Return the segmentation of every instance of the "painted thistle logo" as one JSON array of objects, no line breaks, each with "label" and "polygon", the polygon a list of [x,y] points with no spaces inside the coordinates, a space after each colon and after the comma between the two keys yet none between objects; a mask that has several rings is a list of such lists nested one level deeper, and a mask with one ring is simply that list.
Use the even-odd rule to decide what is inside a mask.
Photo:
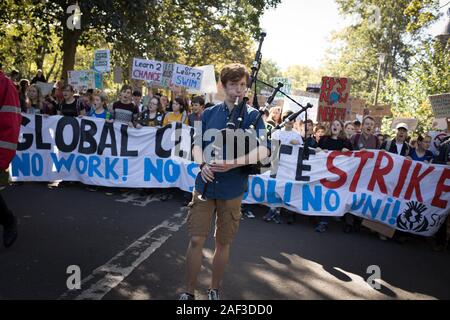
[{"label": "painted thistle logo", "polygon": [[427,207],[423,204],[415,201],[407,202],[407,207],[402,214],[397,217],[397,225],[399,229],[409,231],[420,232],[424,232],[428,230],[429,222],[427,218],[422,213],[427,210]]}]

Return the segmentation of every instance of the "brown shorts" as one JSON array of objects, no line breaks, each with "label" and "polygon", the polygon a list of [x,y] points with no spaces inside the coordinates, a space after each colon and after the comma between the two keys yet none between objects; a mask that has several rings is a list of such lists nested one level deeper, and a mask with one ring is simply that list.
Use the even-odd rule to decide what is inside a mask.
[{"label": "brown shorts", "polygon": [[223,245],[230,244],[238,230],[241,217],[241,204],[243,195],[240,196],[231,200],[207,199],[207,201],[202,201],[198,199],[199,193],[194,190],[192,199],[189,204],[188,223],[189,236],[198,236],[207,237],[211,225],[211,221],[214,211],[216,211],[215,235],[216,241]]}]

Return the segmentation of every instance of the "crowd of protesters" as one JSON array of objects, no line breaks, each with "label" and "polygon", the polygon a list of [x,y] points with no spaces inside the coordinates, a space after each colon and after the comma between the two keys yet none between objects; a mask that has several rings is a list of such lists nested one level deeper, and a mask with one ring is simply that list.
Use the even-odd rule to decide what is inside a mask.
[{"label": "crowd of protesters", "polygon": [[[162,93],[150,90],[146,96],[139,90],[135,90],[129,85],[123,85],[116,101],[108,101],[107,95],[101,91],[92,89],[77,93],[72,86],[60,81],[56,82],[54,88],[48,95],[44,96],[36,82],[47,82],[41,69],[31,81],[24,79],[19,81],[17,72],[12,72],[9,77],[15,82],[20,101],[20,107],[23,113],[50,116],[58,115],[74,117],[92,117],[101,118],[108,122],[121,122],[135,128],[150,127],[162,127],[173,122],[180,122],[193,127],[195,121],[201,120],[203,110],[213,105],[205,102],[204,96],[172,96],[172,99]],[[282,130],[273,131],[275,127],[280,124],[291,115],[292,111],[283,112],[282,107],[273,106],[263,118],[268,132],[274,132],[271,138],[287,145],[304,145],[319,152],[326,152],[334,150],[343,151],[374,149],[380,149],[406,157],[411,160],[439,164],[450,165],[450,135],[445,138],[435,155],[429,150],[432,137],[428,135],[418,135],[411,131],[406,123],[399,123],[395,128],[395,135],[392,139],[375,128],[375,119],[370,116],[363,117],[362,122],[357,120],[344,122],[336,119],[330,123],[315,123],[309,119],[305,124],[300,120],[294,120],[287,123]],[[269,208],[263,219],[268,222],[283,223],[282,215],[287,215],[286,222],[290,224],[294,223],[296,214],[280,208]],[[362,220],[351,214],[346,214],[342,219],[344,233],[358,232]],[[436,235],[435,249],[441,251],[447,246],[446,221]],[[315,227],[316,232],[322,233],[327,231],[330,218],[320,217]],[[242,214],[248,218],[255,218],[248,205],[243,205]],[[397,231],[395,239],[401,239],[406,235]],[[379,234],[380,240],[387,240],[384,236]],[[90,185],[89,190],[98,190]],[[188,200],[186,195],[186,205]]]}]

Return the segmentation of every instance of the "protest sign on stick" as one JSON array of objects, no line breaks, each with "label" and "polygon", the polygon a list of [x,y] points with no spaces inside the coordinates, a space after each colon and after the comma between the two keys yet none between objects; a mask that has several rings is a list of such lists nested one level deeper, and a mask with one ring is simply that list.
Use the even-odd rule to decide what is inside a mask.
[{"label": "protest sign on stick", "polygon": [[84,91],[88,89],[94,89],[96,88],[101,89],[102,87],[101,78],[99,78],[99,73],[93,70],[80,70],[78,71],[68,71],[68,84],[72,85],[74,89],[78,90],[80,92]]},{"label": "protest sign on stick", "polygon": [[108,49],[104,50],[96,50],[94,54],[94,69],[99,72],[103,73],[110,72],[110,51],[111,50]]},{"label": "protest sign on stick", "polygon": [[450,93],[446,93],[444,94],[429,96],[429,100],[432,107],[435,118],[445,118],[450,117]]},{"label": "protest sign on stick", "polygon": [[322,82],[319,101],[318,120],[320,122],[331,122],[336,119],[344,121],[347,114],[347,110],[349,106],[348,100],[350,95],[350,86],[351,82],[349,78],[323,77]]},{"label": "protest sign on stick", "polygon": [[179,64],[174,64],[173,72],[172,77],[172,81],[174,85],[190,89],[200,90],[202,82],[203,74],[203,70]]},{"label": "protest sign on stick", "polygon": [[151,81],[155,83],[161,83],[162,78],[164,70],[164,62],[135,58],[133,59],[132,74],[131,78],[137,80]]},{"label": "protest sign on stick", "polygon": [[202,80],[201,82],[200,89],[188,89],[188,92],[192,94],[213,94],[217,93],[217,84],[216,86],[217,81],[216,80],[214,66],[212,65],[207,65],[203,66],[195,67],[195,69],[202,70],[203,72]]},{"label": "protest sign on stick", "polygon": [[54,83],[47,83],[38,81],[37,83],[36,81],[36,86],[40,88],[41,92],[44,97],[48,95],[52,92],[52,90],[54,87]]}]

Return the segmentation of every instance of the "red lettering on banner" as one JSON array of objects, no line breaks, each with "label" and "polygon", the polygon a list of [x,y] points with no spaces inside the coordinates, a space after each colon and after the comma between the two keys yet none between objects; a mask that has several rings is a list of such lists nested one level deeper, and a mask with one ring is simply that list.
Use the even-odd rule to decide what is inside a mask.
[{"label": "red lettering on banner", "polygon": [[[373,172],[368,186],[368,190],[373,191],[374,191],[375,183],[377,183],[382,193],[387,194],[387,188],[384,180],[384,176],[386,175],[392,170],[393,166],[393,160],[391,156],[385,152],[381,151],[381,153],[380,151],[376,160],[375,167]],[[382,168],[381,167],[382,159],[385,158],[389,161],[386,167]]]},{"label": "red lettering on banner", "polygon": [[435,169],[434,167],[430,167],[425,170],[421,175],[420,171],[422,167],[422,163],[417,163],[411,177],[410,182],[406,191],[405,196],[404,195],[405,200],[410,200],[412,195],[412,193],[415,189],[417,199],[419,202],[423,202],[423,199],[421,194],[420,183],[423,178],[424,178]]},{"label": "red lettering on banner", "polygon": [[352,156],[352,152],[348,152],[332,151],[328,156],[326,165],[329,172],[335,174],[339,176],[339,179],[335,181],[331,181],[327,179],[322,179],[321,178],[320,183],[327,188],[332,189],[336,189],[341,187],[345,184],[347,179],[347,175],[346,172],[334,166],[333,162],[336,157],[341,156],[345,156],[350,157]]},{"label": "red lettering on banner", "polygon": [[400,194],[402,191],[410,168],[412,164],[412,161],[407,159],[406,158],[403,162],[401,170],[399,175],[397,184],[394,190],[393,195],[394,197],[399,198]]},{"label": "red lettering on banner", "polygon": [[446,168],[444,168],[444,170],[438,182],[436,187],[435,194],[431,203],[433,206],[438,207],[444,209],[446,209],[448,205],[448,201],[443,200],[439,197],[444,193],[450,192],[450,185],[445,184],[446,180],[450,179],[450,169]]},{"label": "red lettering on banner", "polygon": [[366,164],[368,160],[369,159],[374,157],[374,153],[373,152],[365,151],[362,151],[354,153],[354,157],[359,158],[361,159],[359,165],[357,169],[350,185],[349,191],[351,192],[355,192],[361,175],[362,170]]}]

